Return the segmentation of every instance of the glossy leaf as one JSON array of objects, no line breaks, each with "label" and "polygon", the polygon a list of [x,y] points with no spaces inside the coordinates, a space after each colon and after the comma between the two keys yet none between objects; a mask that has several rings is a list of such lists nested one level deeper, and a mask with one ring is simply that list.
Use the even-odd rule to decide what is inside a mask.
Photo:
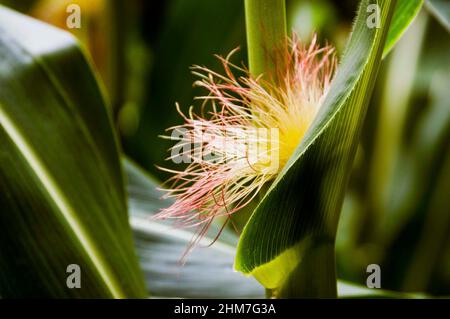
[{"label": "glossy leaf", "polygon": [[424,0],[397,0],[397,6],[393,16],[392,21],[387,38],[383,54],[383,58],[388,54],[406,31],[422,8]]},{"label": "glossy leaf", "polygon": [[[5,297],[88,297],[102,298],[117,297],[143,297],[147,295],[134,250],[131,230],[128,223],[126,200],[117,146],[107,110],[96,79],[77,42],[69,34],[0,6],[0,241],[0,296]],[[72,264],[79,265],[81,289],[70,289],[67,284],[68,276],[67,267]]]}]

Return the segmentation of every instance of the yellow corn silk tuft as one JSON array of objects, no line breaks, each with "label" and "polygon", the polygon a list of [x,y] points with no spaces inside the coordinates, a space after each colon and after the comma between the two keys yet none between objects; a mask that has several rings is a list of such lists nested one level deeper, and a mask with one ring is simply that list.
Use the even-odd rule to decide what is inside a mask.
[{"label": "yellow corn silk tuft", "polygon": [[208,95],[196,98],[204,103],[197,114],[191,106],[188,116],[179,111],[184,120],[184,124],[168,129],[173,133],[169,138],[179,142],[171,149],[170,159],[178,163],[188,163],[187,168],[179,171],[164,169],[175,175],[167,182],[166,197],[174,199],[174,203],[160,212],[156,218],[173,218],[178,225],[199,228],[197,240],[206,232],[213,219],[219,216],[229,216],[251,202],[265,184],[274,179],[290,158],[314,119],[328,91],[337,64],[333,47],[319,47],[315,36],[309,46],[303,46],[294,34],[287,47],[286,52],[282,52],[283,62],[277,71],[279,80],[276,85],[263,75],[257,78],[251,77],[246,69],[235,65],[229,62],[234,50],[226,58],[218,57],[223,66],[224,74],[217,73],[204,67],[194,66],[192,72],[200,78],[195,84],[206,89]]}]

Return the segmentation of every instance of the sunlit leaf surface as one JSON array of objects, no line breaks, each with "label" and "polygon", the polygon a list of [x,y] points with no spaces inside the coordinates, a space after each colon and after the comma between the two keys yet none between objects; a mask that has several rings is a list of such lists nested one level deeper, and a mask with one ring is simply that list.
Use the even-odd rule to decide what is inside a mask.
[{"label": "sunlit leaf surface", "polygon": [[[9,297],[145,297],[146,293],[134,250],[127,214],[126,201],[117,147],[105,104],[96,80],[76,41],[68,34],[0,6],[0,243],[0,296]],[[81,270],[81,289],[69,289],[65,281],[69,275],[66,271],[69,264],[79,265]]]}]

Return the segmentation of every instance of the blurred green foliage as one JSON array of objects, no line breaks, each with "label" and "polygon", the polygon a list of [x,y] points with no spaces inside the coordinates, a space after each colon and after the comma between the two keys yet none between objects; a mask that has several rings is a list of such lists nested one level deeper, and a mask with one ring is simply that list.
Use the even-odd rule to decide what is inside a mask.
[{"label": "blurred green foliage", "polygon": [[[193,90],[192,85],[196,78],[190,74],[190,67],[195,64],[204,65],[216,69],[220,66],[213,54],[227,55],[232,49],[241,46],[242,50],[232,60],[239,65],[244,59],[246,49],[242,47],[245,42],[245,25],[242,1],[219,0],[215,1],[203,0],[176,0],[166,2],[165,13],[165,18],[160,27],[160,33],[147,44],[153,49],[153,59],[150,73],[147,77],[144,101],[140,111],[138,127],[134,135],[124,137],[124,148],[126,152],[157,176],[164,178],[164,174],[156,169],[154,165],[170,167],[171,163],[163,160],[167,157],[167,150],[171,145],[170,141],[165,141],[157,136],[163,134],[166,128],[180,123],[181,119],[175,108],[175,102],[179,103],[183,111],[187,111],[193,101],[193,97],[204,92]],[[146,28],[154,28],[151,24]],[[143,34],[148,31],[142,30]]]},{"label": "blurred green foliage", "polygon": [[361,282],[366,278],[365,265],[379,263],[383,270],[383,287],[407,291],[425,291],[438,295],[450,295],[450,261],[449,256],[450,198],[442,193],[449,193],[444,181],[448,181],[448,159],[450,148],[450,97],[448,88],[450,81],[450,36],[442,26],[423,12],[383,66],[383,71],[379,78],[371,109],[365,125],[364,137],[356,163],[351,186],[348,192],[338,235],[338,265],[342,277]]}]

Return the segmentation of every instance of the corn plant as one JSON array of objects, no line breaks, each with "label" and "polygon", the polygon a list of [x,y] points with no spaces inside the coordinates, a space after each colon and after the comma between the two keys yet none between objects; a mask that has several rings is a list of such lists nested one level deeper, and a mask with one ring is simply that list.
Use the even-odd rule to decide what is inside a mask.
[{"label": "corn plant", "polygon": [[[448,74],[433,80],[433,107],[418,121],[407,116],[428,20],[449,31],[448,5],[443,1],[403,0],[359,0],[351,31],[347,33],[343,51],[313,34],[308,42],[288,28],[289,0],[248,0],[231,2],[244,15],[246,39],[241,48],[216,57],[219,70],[199,64],[192,67],[201,107],[177,105],[166,113],[176,114],[177,124],[170,125],[156,148],[147,145],[143,135],[134,143],[116,130],[117,109],[123,101],[120,76],[97,73],[84,44],[66,32],[0,5],[0,297],[106,298],[186,297],[253,298],[419,297],[415,292],[426,292],[435,268],[424,264],[424,260],[438,260],[440,248],[448,242],[448,212],[449,142]],[[424,241],[420,242],[399,288],[371,289],[349,282],[352,278],[347,256],[367,243],[376,243],[387,253],[404,228],[398,220],[409,220],[419,206],[424,217]],[[143,144],[150,157],[167,157],[180,165],[155,163],[169,180],[162,183],[121,150]],[[368,252],[359,270],[364,274],[371,259],[383,265],[390,261],[381,253]],[[70,269],[75,265],[81,269],[81,285],[75,289],[69,285]],[[359,224],[358,232],[345,230],[351,211]],[[204,10],[215,1],[192,1],[192,9]],[[353,238],[353,250],[341,247],[343,233]],[[407,128],[414,129],[408,149],[401,146]],[[164,138],[172,143],[171,154],[160,155]],[[392,98],[391,87],[402,80],[404,91]],[[411,69],[398,71],[395,66],[411,61]],[[201,136],[203,142],[186,149],[187,144]],[[119,60],[121,49],[111,53],[113,62]],[[247,63],[235,62],[240,53],[246,56]],[[356,193],[359,210],[350,205]],[[187,2],[174,1],[183,9]],[[362,178],[364,187],[355,186]],[[417,281],[416,273],[424,273]],[[261,145],[267,148],[258,154]]]}]

